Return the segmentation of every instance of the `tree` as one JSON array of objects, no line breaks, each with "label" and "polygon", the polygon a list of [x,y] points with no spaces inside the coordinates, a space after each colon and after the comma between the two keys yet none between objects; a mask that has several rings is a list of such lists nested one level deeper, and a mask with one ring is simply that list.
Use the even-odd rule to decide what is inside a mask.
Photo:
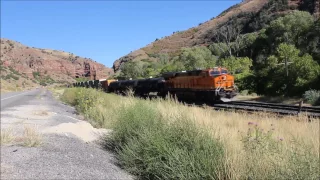
[{"label": "tree", "polygon": [[219,65],[228,69],[229,73],[234,75],[236,83],[240,90],[241,89],[249,89],[249,85],[251,89],[251,86],[253,86],[248,84],[252,84],[246,79],[252,79],[253,75],[253,74],[251,70],[252,64],[252,59],[251,59],[247,57],[237,57],[231,56],[233,57],[229,57],[221,59],[218,62]]},{"label": "tree", "polygon": [[169,64],[169,59],[170,59],[169,55],[166,53],[162,53],[160,54],[159,55],[159,63],[162,65],[167,65],[168,62]]},{"label": "tree", "polygon": [[320,74],[320,67],[318,63],[312,59],[312,55],[306,54],[300,57],[299,55],[300,51],[293,45],[283,43],[278,46],[276,54],[271,56],[266,60],[265,66],[259,75],[266,78],[264,82],[265,83],[266,91],[270,93],[291,95],[301,93],[307,89],[309,85],[316,81],[316,80]]},{"label": "tree", "polygon": [[307,54],[306,54],[302,56],[303,57],[293,59],[293,63],[291,67],[290,67],[292,75],[291,75],[293,83],[295,83],[293,85],[297,87],[301,87],[306,86],[317,79],[320,75],[320,68],[319,64],[315,61],[313,59],[311,55]]},{"label": "tree", "polygon": [[236,75],[236,73],[238,77],[244,76],[248,74],[250,74],[250,69],[252,66],[252,59],[251,59],[247,57],[237,57],[231,56],[233,57],[224,58],[219,60],[219,65],[228,69],[229,73]]},{"label": "tree", "polygon": [[308,33],[307,31],[306,38],[306,40],[301,42],[299,45],[299,48],[303,50],[304,52],[308,53],[313,56],[313,60],[314,59],[320,63],[320,19],[318,19],[310,29]]},{"label": "tree", "polygon": [[[225,51],[225,47],[227,47],[227,51],[230,57],[231,55],[232,57],[234,48],[236,48],[240,47],[241,40],[242,36],[240,36],[241,31],[241,27],[237,24],[236,23],[234,24],[225,24],[215,31],[215,36],[216,40],[218,43],[216,44],[217,46],[222,52]],[[223,43],[225,44],[220,44]]]},{"label": "tree", "polygon": [[229,55],[228,50],[228,45],[227,47],[226,43],[214,43],[209,46],[209,50],[211,50],[212,54],[219,57],[226,57],[224,56]]},{"label": "tree", "polygon": [[133,79],[137,79],[135,78],[141,77],[141,76],[143,72],[143,66],[141,62],[136,62],[131,61],[127,62],[121,66],[120,71],[121,69],[120,77],[122,77],[126,79],[132,78]]},{"label": "tree", "polygon": [[271,22],[270,26],[267,29],[266,33],[269,37],[269,42],[273,44],[277,45],[281,43],[287,43],[297,45],[298,41],[303,41],[305,37],[304,35],[310,28],[313,24],[314,20],[311,14],[307,12],[299,11],[294,11],[294,12],[287,15],[283,17],[281,17]]},{"label": "tree", "polygon": [[217,58],[213,56],[210,50],[206,47],[195,47],[191,48],[183,48],[178,61],[182,62],[186,70],[201,69],[213,67],[215,66]]},{"label": "tree", "polygon": [[289,75],[289,71],[288,69],[289,63],[291,63],[293,62],[295,58],[297,58],[300,52],[298,49],[296,49],[294,45],[290,45],[283,43],[282,44],[281,43],[277,49],[278,56],[280,61],[279,64],[280,65],[284,64],[286,71],[286,77],[290,76]]}]

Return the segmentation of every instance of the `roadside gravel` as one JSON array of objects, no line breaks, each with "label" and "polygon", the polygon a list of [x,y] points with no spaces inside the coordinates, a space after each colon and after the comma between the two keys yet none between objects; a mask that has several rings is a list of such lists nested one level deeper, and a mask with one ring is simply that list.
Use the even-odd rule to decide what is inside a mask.
[{"label": "roadside gravel", "polygon": [[[54,99],[49,91],[44,89],[37,94],[29,95],[35,97],[19,105],[1,110],[1,131],[10,129],[9,133],[14,139],[9,141],[5,144],[1,144],[1,179],[126,179],[134,179],[131,175],[116,166],[116,160],[113,154],[103,149],[97,142],[102,134],[108,134],[110,130],[93,128],[90,124],[85,121],[77,114],[74,108],[63,104]],[[27,147],[22,144],[40,144],[34,147]],[[27,124],[30,129],[25,129]]]}]

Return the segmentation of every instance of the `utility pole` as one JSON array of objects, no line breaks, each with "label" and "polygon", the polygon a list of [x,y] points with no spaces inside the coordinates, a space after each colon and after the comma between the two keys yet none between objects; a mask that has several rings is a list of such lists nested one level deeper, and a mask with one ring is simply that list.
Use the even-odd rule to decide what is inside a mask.
[{"label": "utility pole", "polygon": [[285,61],[284,63],[280,63],[276,65],[283,65],[284,64],[285,65],[286,77],[286,81],[285,85],[286,93],[288,93],[288,86],[289,76],[288,65],[294,62],[289,62],[287,57],[286,56]]}]

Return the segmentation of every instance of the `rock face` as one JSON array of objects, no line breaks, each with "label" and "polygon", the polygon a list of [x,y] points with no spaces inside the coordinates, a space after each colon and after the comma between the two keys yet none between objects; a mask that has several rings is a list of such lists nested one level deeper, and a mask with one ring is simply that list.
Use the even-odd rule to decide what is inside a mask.
[{"label": "rock face", "polygon": [[[273,9],[272,5],[267,4],[273,1],[281,2],[278,0],[243,0],[242,2],[229,8],[216,17],[212,18],[204,23],[200,23],[198,27],[193,27],[184,31],[180,31],[174,32],[171,36],[167,36],[163,38],[157,39],[153,42],[146,46],[136,51],[134,51],[116,60],[113,65],[114,72],[120,71],[120,67],[124,62],[139,60],[141,55],[142,54],[148,56],[143,58],[152,59],[156,54],[165,53],[172,57],[179,54],[179,52],[183,47],[202,46],[206,46],[213,42],[213,38],[216,30],[223,24],[228,23],[232,20],[237,20],[241,22],[244,26],[248,26],[258,20],[262,14],[270,13],[270,16],[277,14],[284,14],[294,10],[299,10],[308,11],[316,16],[314,17],[319,17],[320,5],[320,0],[287,0],[287,4],[288,8],[286,10],[276,9],[278,8]],[[262,13],[263,8],[268,8],[273,10],[271,11],[267,10]]]},{"label": "rock face", "polygon": [[75,78],[86,77],[93,79],[104,79],[108,77],[113,74],[113,70],[105,66],[90,59],[77,56],[71,53],[61,51],[28,47],[18,42],[6,39],[1,39],[1,60],[2,66],[6,67],[10,67],[32,79],[35,78],[35,75],[48,76],[56,81],[69,82],[75,82]]}]

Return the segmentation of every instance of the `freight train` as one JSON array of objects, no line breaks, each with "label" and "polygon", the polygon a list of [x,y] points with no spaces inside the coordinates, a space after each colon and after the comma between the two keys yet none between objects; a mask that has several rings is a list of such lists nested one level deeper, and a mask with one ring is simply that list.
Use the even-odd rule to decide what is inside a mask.
[{"label": "freight train", "polygon": [[161,77],[131,80],[116,80],[114,79],[110,80],[104,79],[73,83],[73,87],[87,87],[103,89],[107,93],[125,94],[128,89],[132,89],[135,96],[147,96],[151,93],[155,93],[157,96],[164,97],[169,94],[177,97],[178,98],[194,99],[213,102],[218,101],[229,101],[238,94],[238,90],[234,81],[234,76],[228,73],[227,68],[215,67],[201,70],[196,70],[176,72],[170,72],[162,74]]}]

